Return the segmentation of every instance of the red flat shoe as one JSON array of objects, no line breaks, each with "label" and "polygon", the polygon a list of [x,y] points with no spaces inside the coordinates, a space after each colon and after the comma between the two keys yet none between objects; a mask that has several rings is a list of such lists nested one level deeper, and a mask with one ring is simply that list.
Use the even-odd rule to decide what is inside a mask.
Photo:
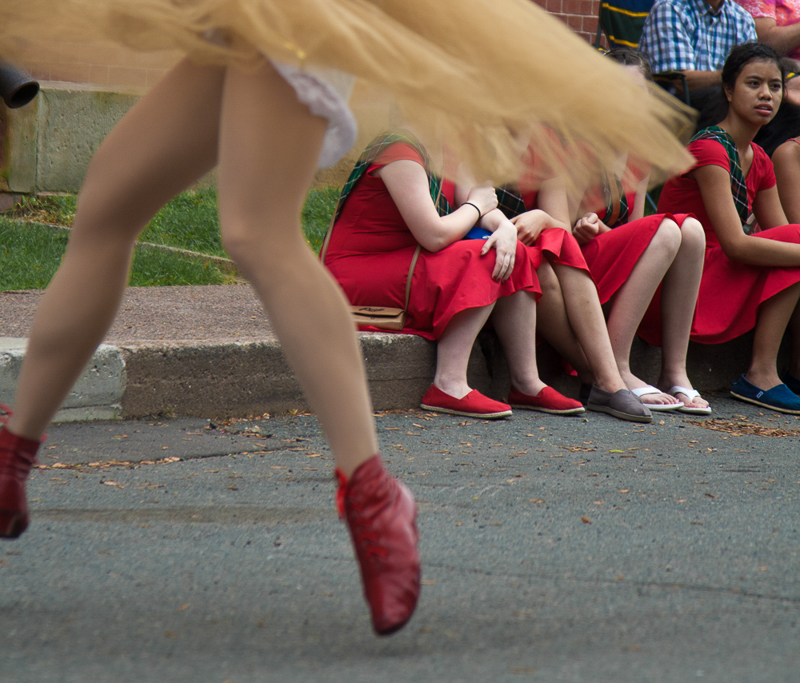
[{"label": "red flat shoe", "polygon": [[336,498],[340,516],[346,520],[360,568],[365,598],[370,607],[373,627],[377,634],[383,636],[392,634],[402,628],[412,616],[419,598],[421,574],[416,523],[417,509],[413,496],[407,487],[390,476],[384,468],[379,455],[375,455],[360,465],[348,480],[340,470],[336,470],[339,487]]},{"label": "red flat shoe", "polygon": [[[17,538],[28,528],[29,520],[25,490],[25,483],[31,468],[36,461],[35,455],[41,442],[13,435],[6,427],[0,427],[0,538],[11,539]],[[6,406],[0,406],[0,410],[10,414]],[[0,422],[5,423],[6,418],[0,418]]]},{"label": "red flat shoe", "polygon": [[433,384],[422,399],[421,408],[431,411],[484,419],[497,419],[507,417],[512,414],[511,407],[507,404],[494,400],[483,395],[476,390],[472,390],[465,396],[459,399],[444,392]]},{"label": "red flat shoe", "polygon": [[551,414],[564,415],[582,414],[586,410],[580,402],[566,397],[550,387],[546,386],[535,396],[525,394],[513,388],[510,391],[508,400],[512,407],[539,411]]}]

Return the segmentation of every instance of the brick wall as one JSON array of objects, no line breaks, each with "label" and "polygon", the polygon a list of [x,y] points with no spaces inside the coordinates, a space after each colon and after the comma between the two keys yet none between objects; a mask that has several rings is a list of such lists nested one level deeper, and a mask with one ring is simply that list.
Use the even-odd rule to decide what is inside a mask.
[{"label": "brick wall", "polygon": [[595,40],[597,28],[597,19],[601,0],[533,0],[539,5],[563,21],[579,35],[592,44]]},{"label": "brick wall", "polygon": [[[39,45],[31,44],[23,63],[36,79],[94,84],[114,89],[141,91],[147,89],[160,79],[179,57],[173,53],[142,53],[112,45],[73,44]],[[589,42],[593,42],[595,38],[600,0],[533,0],[551,14],[562,20],[579,35]]]}]

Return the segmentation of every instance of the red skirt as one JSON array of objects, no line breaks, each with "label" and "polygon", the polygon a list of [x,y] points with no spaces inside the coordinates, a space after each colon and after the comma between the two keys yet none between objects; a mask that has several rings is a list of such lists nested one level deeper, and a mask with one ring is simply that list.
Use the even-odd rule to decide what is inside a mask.
[{"label": "red skirt", "polygon": [[[732,261],[726,256],[718,243],[706,245],[704,266],[690,339],[696,342],[708,344],[725,343],[755,328],[757,309],[761,303],[800,281],[800,267],[768,267],[748,265]],[[638,331],[639,336],[649,343],[655,345],[661,345],[660,287]],[[786,225],[755,233],[756,237],[800,244],[800,225]]]},{"label": "red skirt", "polygon": [[601,304],[607,303],[628,279],[637,262],[647,248],[661,223],[666,219],[673,219],[680,227],[689,214],[655,214],[630,222],[597,236],[581,248],[591,274],[596,284]]},{"label": "red skirt", "polygon": [[[518,241],[513,272],[504,283],[491,278],[496,262],[496,251],[492,249],[482,257],[480,252],[484,245],[484,240],[460,240],[437,252],[421,251],[414,271],[404,333],[411,333],[433,340],[439,339],[454,315],[464,310],[490,305],[500,298],[527,290],[539,298],[541,290],[536,272],[546,251],[553,262],[588,270],[577,242],[563,229],[544,230],[535,245],[529,248]],[[388,253],[355,255],[338,258],[327,265],[353,305],[371,305],[403,308],[406,276],[415,248],[410,247]],[[376,331],[373,327],[361,326],[361,330]]]}]

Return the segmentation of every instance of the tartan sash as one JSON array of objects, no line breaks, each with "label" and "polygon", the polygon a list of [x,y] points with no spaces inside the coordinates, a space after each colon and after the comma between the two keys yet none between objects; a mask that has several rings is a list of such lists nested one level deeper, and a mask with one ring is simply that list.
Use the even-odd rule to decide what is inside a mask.
[{"label": "tartan sash", "polygon": [[333,224],[338,220],[347,198],[358,181],[380,154],[393,144],[400,142],[410,145],[422,156],[426,173],[428,177],[430,195],[440,216],[447,215],[453,211],[446,197],[441,193],[442,179],[432,172],[429,158],[426,151],[419,141],[410,132],[404,131],[381,134],[371,141],[359,158],[343,187],[336,209],[333,220]]},{"label": "tartan sash", "polygon": [[603,199],[605,206],[605,214],[602,220],[609,228],[614,228],[627,223],[629,219],[629,208],[628,199],[623,187],[621,180],[614,174],[610,173],[604,173],[602,184]]},{"label": "tartan sash", "polygon": [[495,189],[498,202],[498,207],[507,218],[511,219],[527,211],[525,204],[518,186],[514,183],[511,183]]},{"label": "tartan sash", "polygon": [[740,162],[738,151],[732,137],[725,130],[718,126],[710,126],[698,132],[691,138],[690,142],[703,139],[710,139],[718,142],[723,145],[729,157],[731,185],[731,190],[736,208],[745,232],[748,232],[747,225],[750,214],[750,209],[745,181]]}]

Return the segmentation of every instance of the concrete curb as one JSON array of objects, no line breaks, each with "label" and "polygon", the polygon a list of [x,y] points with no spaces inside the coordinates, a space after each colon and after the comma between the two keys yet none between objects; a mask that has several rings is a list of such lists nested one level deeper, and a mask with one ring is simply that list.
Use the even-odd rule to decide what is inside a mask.
[{"label": "concrete curb", "polygon": [[[122,405],[126,382],[126,372],[125,361],[119,348],[108,345],[101,345],[97,350],[55,418],[56,422],[114,419],[122,415]],[[16,384],[27,346],[27,339],[0,337],[0,403],[12,404]]]},{"label": "concrete curb", "polygon": [[[215,343],[145,342],[100,346],[55,419],[60,422],[113,419],[119,417],[172,416],[231,417],[309,409],[277,341]],[[435,368],[435,344],[416,336],[381,333],[358,333],[375,410],[397,410],[415,408],[432,381]],[[712,346],[690,344],[689,373],[700,392],[727,389],[747,366],[751,341],[749,335],[728,344]],[[471,386],[498,399],[506,396],[510,383],[508,367],[495,334],[484,330],[473,350],[468,373]],[[25,339],[0,337],[0,402],[11,403],[27,343]],[[559,357],[545,345],[538,350],[540,372],[544,381],[568,395],[577,396],[578,380],[563,374]],[[655,384],[660,363],[660,349],[649,346],[637,339],[632,354],[632,368],[645,380]]]}]

